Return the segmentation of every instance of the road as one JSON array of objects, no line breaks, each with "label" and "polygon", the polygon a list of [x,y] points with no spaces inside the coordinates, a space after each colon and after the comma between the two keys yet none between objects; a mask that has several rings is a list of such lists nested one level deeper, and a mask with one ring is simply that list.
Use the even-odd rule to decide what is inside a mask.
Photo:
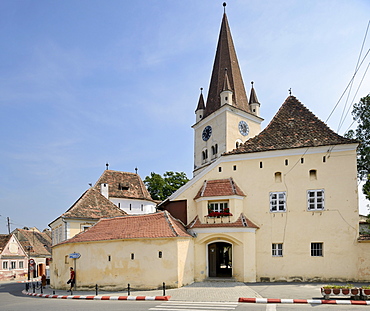
[{"label": "road", "polygon": [[263,311],[288,310],[311,310],[315,307],[315,310],[341,310],[345,311],[360,310],[365,310],[367,306],[331,305],[312,305],[297,304],[293,305],[281,304],[253,304],[230,302],[231,303],[191,302],[167,301],[168,302],[154,301],[103,301],[51,299],[26,296],[21,292],[24,288],[24,284],[14,283],[4,283],[0,285],[0,311],[20,311],[24,310],[31,311],[49,310],[56,311],[63,311],[68,310],[77,311],[82,310],[97,311],[104,310],[114,311],[118,310],[151,311],[228,311],[237,310],[235,311],[249,310]]}]

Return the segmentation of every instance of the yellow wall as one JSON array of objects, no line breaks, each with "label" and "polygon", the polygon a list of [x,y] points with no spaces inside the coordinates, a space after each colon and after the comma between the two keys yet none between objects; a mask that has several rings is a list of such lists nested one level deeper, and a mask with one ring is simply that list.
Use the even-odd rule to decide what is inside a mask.
[{"label": "yellow wall", "polygon": [[[160,288],[165,281],[167,288],[180,287],[193,281],[192,265],[193,261],[193,238],[173,238],[171,239],[141,239],[78,243],[66,243],[53,247],[53,258],[55,258],[51,271],[51,284],[53,288],[64,289],[68,286],[66,282],[69,278],[69,267],[76,267],[76,283],[78,289],[93,289],[97,283],[99,288],[107,290],[112,289],[125,289],[129,283],[133,289],[153,289]],[[62,259],[75,251],[81,254],[80,259],[67,259],[67,263]],[[162,251],[162,258],[159,258],[159,251]],[[134,260],[131,259],[131,254],[134,254]]]},{"label": "yellow wall", "polygon": [[[228,237],[242,242],[244,246],[235,245],[233,261],[234,266],[233,275],[241,280],[248,281],[256,280],[285,281],[301,280],[305,281],[324,280],[360,280],[369,274],[370,259],[361,248],[368,249],[370,244],[361,247],[357,241],[359,221],[356,170],[356,144],[351,145],[318,147],[306,149],[296,149],[227,156],[222,157],[198,175],[175,196],[173,200],[187,199],[189,222],[198,214],[201,222],[205,222],[204,217],[209,199],[214,201],[217,197],[193,200],[205,180],[220,179],[232,177],[247,196],[240,201],[230,197],[229,204],[230,212],[234,214],[233,220],[240,215],[240,203],[245,216],[259,226],[255,234],[255,245],[249,233],[241,237],[236,233],[218,234],[221,240]],[[207,278],[206,270],[205,245],[199,242],[207,237],[197,234],[195,254],[196,280]],[[307,211],[307,190],[316,190],[325,189],[325,207],[323,211]],[[270,192],[286,191],[287,207],[286,212],[270,212]],[[312,257],[310,251],[313,242],[323,242],[323,257]],[[272,243],[283,243],[283,257],[273,257],[271,250]],[[275,172],[282,172],[282,182],[275,181]],[[310,177],[309,170],[316,170],[316,180]],[[253,268],[247,266],[252,262],[256,263]],[[357,264],[344,264],[349,261]]]}]

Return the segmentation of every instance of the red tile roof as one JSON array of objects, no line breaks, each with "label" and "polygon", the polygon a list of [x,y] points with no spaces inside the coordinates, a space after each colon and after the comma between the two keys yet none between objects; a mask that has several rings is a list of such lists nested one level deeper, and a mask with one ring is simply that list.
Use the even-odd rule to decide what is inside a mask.
[{"label": "red tile roof", "polygon": [[11,234],[0,234],[0,255],[1,253],[4,249],[8,242],[11,237]]},{"label": "red tile roof", "polygon": [[114,204],[105,197],[98,191],[90,188],[61,216],[68,218],[86,218],[97,219],[111,217],[121,216],[127,214],[122,210],[120,209]]},{"label": "red tile roof", "polygon": [[325,123],[320,120],[300,102],[293,96],[289,96],[285,101],[277,113],[266,128],[258,135],[248,140],[237,148],[225,155],[257,152],[307,147],[311,147],[346,144],[357,143],[356,140],[345,138],[337,134],[328,127]]},{"label": "red tile roof", "polygon": [[30,251],[30,256],[51,256],[51,243],[52,243],[51,239],[50,232],[47,231],[43,232],[37,230],[17,229],[12,232],[16,235],[24,250],[28,253],[28,247],[31,246]]},{"label": "red tile roof", "polygon": [[254,228],[258,229],[259,227],[256,225],[242,214],[241,214],[239,218],[234,222],[227,222],[226,218],[224,223],[213,223],[213,221],[211,218],[207,220],[209,222],[207,223],[201,223],[199,219],[198,214],[191,223],[187,226],[189,229],[198,228],[204,228],[225,227],[243,227]]},{"label": "red tile roof", "polygon": [[166,211],[156,213],[141,215],[130,215],[108,219],[102,219],[92,227],[70,239],[61,243],[61,244],[68,243],[112,240],[135,239],[164,238],[191,237],[182,223],[178,220],[174,218]]},{"label": "red tile roof", "polygon": [[205,180],[202,186],[198,192],[194,199],[195,200],[201,197],[205,197],[226,196],[230,196],[234,195],[245,196],[243,192],[233,180],[234,179],[230,178],[229,179],[207,180],[209,181]]},{"label": "red tile roof", "polygon": [[139,175],[134,173],[117,171],[109,170],[105,170],[99,179],[94,186],[94,189],[100,192],[101,184],[108,184],[109,193],[109,197],[120,198],[139,199],[152,201],[154,202]]}]

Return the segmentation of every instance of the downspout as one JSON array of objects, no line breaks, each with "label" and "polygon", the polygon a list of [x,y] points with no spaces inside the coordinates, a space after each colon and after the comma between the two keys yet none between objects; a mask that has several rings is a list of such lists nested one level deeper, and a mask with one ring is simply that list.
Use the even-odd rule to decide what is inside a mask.
[{"label": "downspout", "polygon": [[64,224],[64,233],[65,237],[63,241],[66,240],[67,240],[67,223],[64,219],[66,218],[63,216],[62,216],[62,221]]}]

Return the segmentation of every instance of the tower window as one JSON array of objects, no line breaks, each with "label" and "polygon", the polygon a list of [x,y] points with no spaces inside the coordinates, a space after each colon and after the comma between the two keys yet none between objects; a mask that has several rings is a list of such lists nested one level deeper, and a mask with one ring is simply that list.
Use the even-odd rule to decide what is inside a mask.
[{"label": "tower window", "polygon": [[277,183],[281,183],[282,181],[282,176],[281,172],[275,172],[275,182]]},{"label": "tower window", "polygon": [[326,160],[326,156],[323,156],[323,161],[325,164]]},{"label": "tower window", "polygon": [[108,255],[108,260],[110,263],[111,259],[111,255]]},{"label": "tower window", "polygon": [[158,256],[160,258],[162,258],[162,251],[159,251]]},{"label": "tower window", "polygon": [[304,158],[300,158],[302,159],[300,160],[302,165],[304,162]]},{"label": "tower window", "polygon": [[309,172],[310,180],[317,180],[317,171],[315,170],[310,170]]},{"label": "tower window", "polygon": [[260,168],[263,168],[263,162],[261,160],[259,167],[260,165]]},{"label": "tower window", "polygon": [[287,167],[288,163],[288,159],[285,159],[285,164]]},{"label": "tower window", "polygon": [[218,170],[220,172],[222,172],[222,167],[219,167]]},{"label": "tower window", "polygon": [[131,260],[134,260],[134,256],[135,257],[133,252],[132,254],[131,252]]},{"label": "tower window", "polygon": [[225,97],[225,101],[229,100],[228,99],[228,97]]},{"label": "tower window", "polygon": [[236,172],[237,167],[235,164],[233,167],[234,172],[235,170]]}]

